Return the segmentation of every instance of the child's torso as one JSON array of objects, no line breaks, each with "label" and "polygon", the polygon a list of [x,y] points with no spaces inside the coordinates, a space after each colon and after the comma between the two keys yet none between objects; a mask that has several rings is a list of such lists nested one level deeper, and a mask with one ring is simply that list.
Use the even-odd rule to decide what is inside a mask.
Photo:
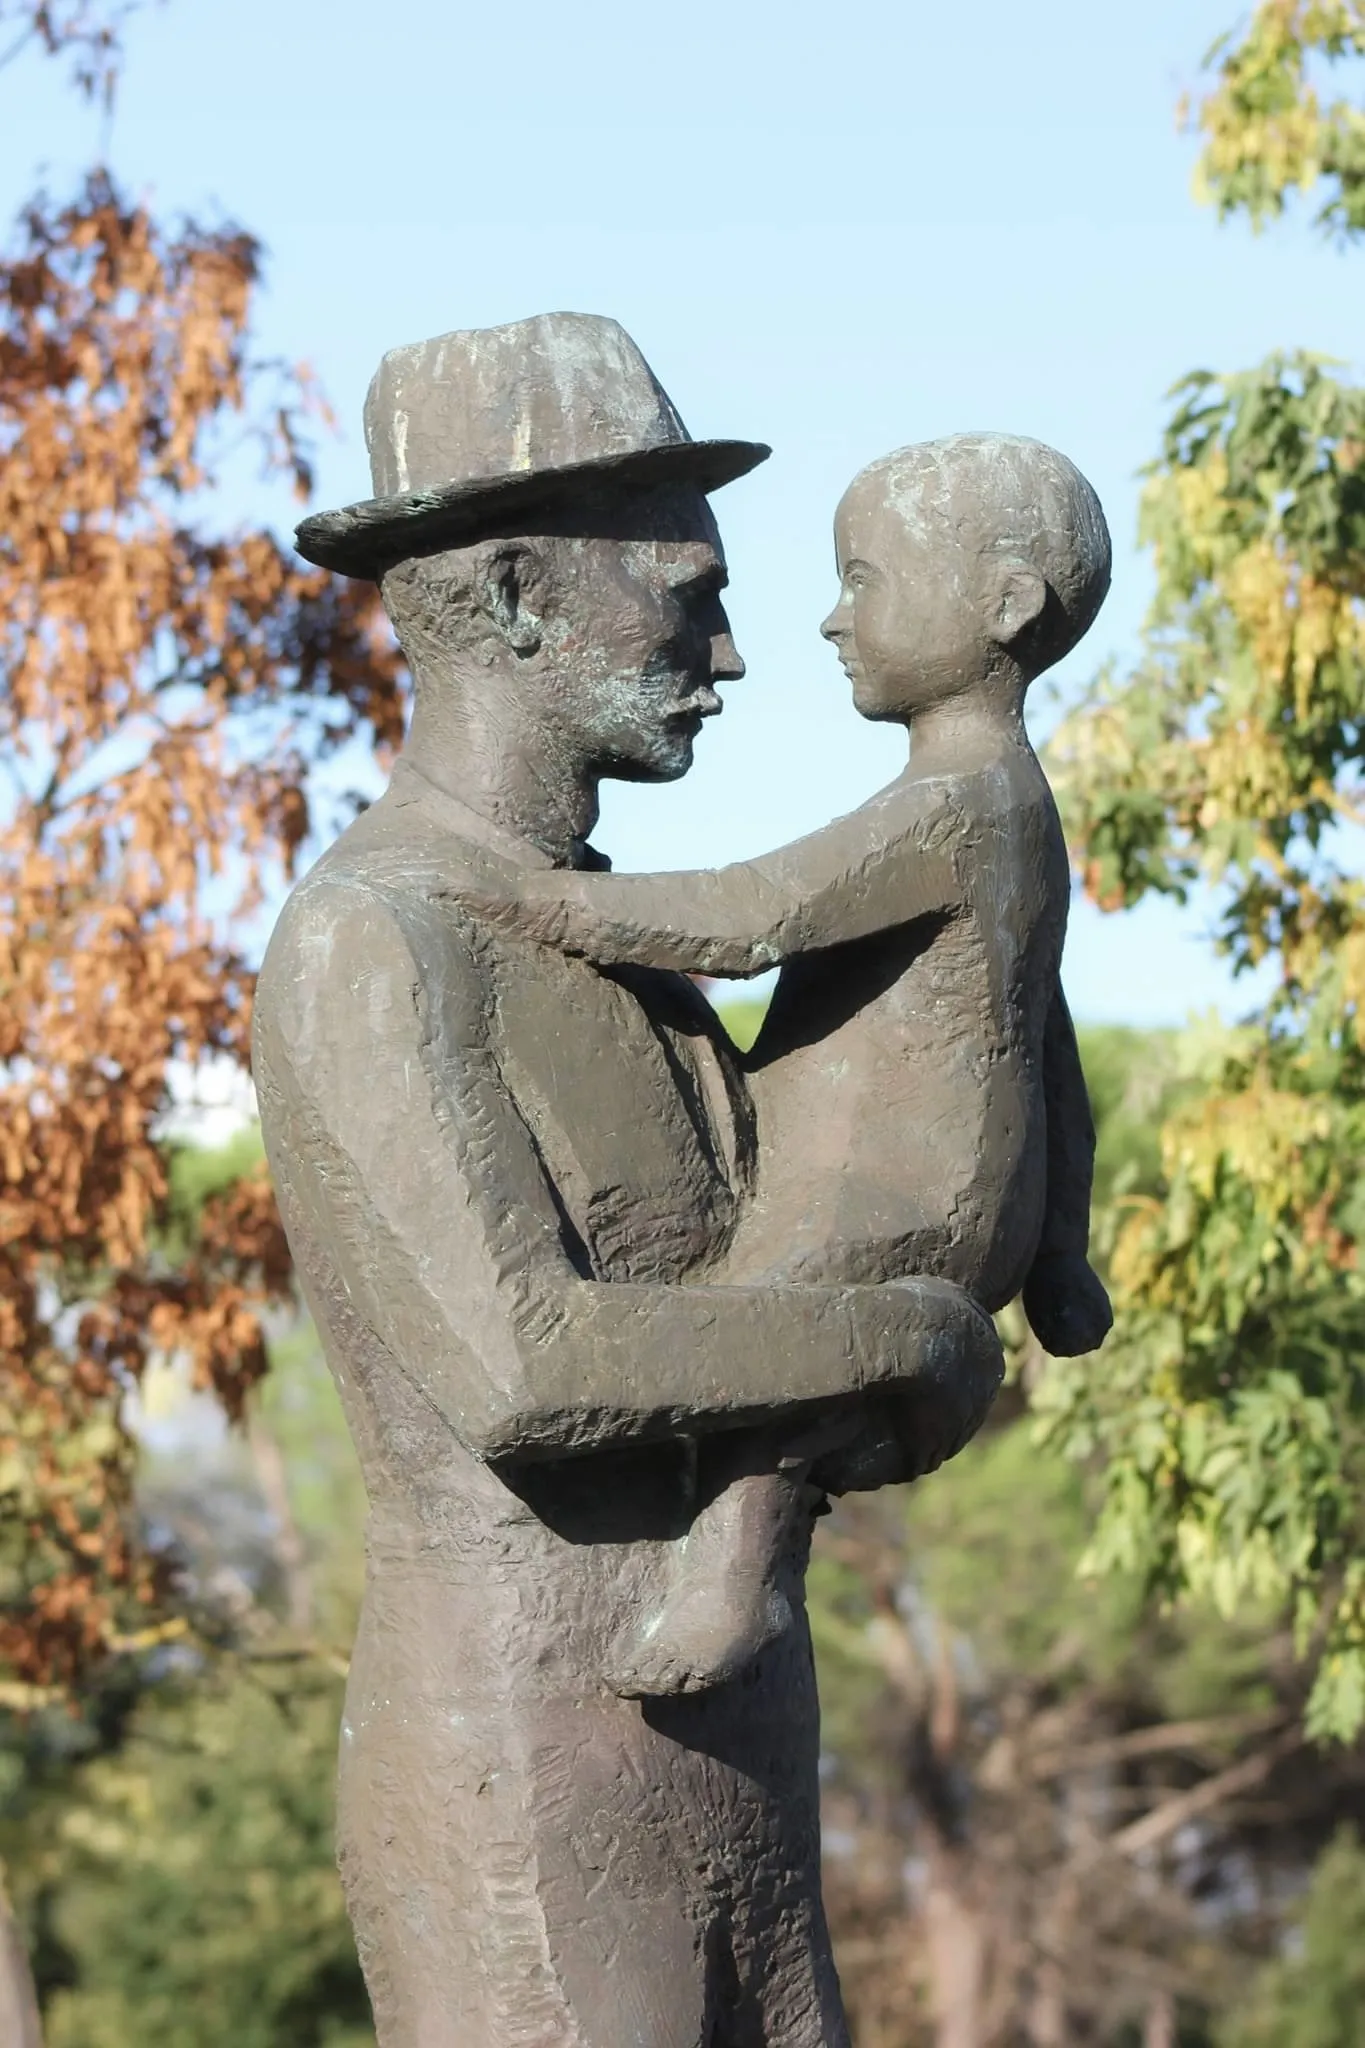
[{"label": "child's torso", "polygon": [[984,770],[942,786],[969,823],[958,856],[960,908],[791,963],[784,969],[751,1074],[759,1130],[760,1184],[728,1262],[735,1278],[781,1270],[808,1278],[871,1280],[920,1271],[952,1278],[993,1309],[1019,1292],[1037,1246],[1046,1192],[1042,1035],[1058,969],[1069,888],[1067,855],[1050,792],[1034,755],[1022,749]]}]

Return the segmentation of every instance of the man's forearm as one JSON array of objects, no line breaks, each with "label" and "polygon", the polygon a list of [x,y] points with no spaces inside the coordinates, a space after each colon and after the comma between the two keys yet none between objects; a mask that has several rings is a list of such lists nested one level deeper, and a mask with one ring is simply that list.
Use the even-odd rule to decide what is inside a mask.
[{"label": "man's forearm", "polygon": [[559,1457],[620,1442],[704,1433],[811,1412],[868,1390],[932,1400],[935,1388],[956,1389],[964,1382],[993,1392],[1003,1367],[992,1322],[961,1291],[942,1281],[914,1280],[877,1287],[697,1288],[578,1283],[562,1296],[562,1312],[542,1334],[515,1337],[517,1368],[502,1386],[471,1390],[461,1372],[453,1423],[476,1452],[489,1459]]}]

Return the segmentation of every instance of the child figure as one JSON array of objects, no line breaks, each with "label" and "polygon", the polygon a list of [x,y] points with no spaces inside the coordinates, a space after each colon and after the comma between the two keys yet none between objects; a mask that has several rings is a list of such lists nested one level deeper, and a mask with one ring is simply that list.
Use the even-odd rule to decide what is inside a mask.
[{"label": "child figure", "polygon": [[[1020,1294],[1035,1334],[1054,1356],[1095,1349],[1112,1323],[1108,1297],[1087,1259],[1094,1135],[1077,1049],[1059,978],[1070,870],[1056,807],[1021,717],[1027,686],[1072,649],[1092,624],[1110,584],[1110,541],[1098,498],[1071,463],[1039,442],[971,434],[896,452],[864,469],[843,497],[834,522],[841,595],[821,630],[837,649],[861,715],[909,728],[907,770],[855,813],[764,858],[716,871],[646,875],[542,873],[521,877],[517,901],[482,906],[522,933],[609,967],[630,962],[738,978],[784,963],[774,1000],[748,1063],[758,1129],[757,1183],[714,1280],[876,1281],[923,1273],[952,1279],[992,1313]],[[637,1695],[693,1690],[731,1676],[792,1619],[778,1582],[797,1507],[810,1483],[829,1492],[920,1476],[946,1449],[915,1442],[912,1417],[876,1419],[861,1403],[800,1444],[742,1431],[700,1446],[698,1512],[676,1551],[676,1575],[660,1606],[621,1647],[614,1688]]]}]

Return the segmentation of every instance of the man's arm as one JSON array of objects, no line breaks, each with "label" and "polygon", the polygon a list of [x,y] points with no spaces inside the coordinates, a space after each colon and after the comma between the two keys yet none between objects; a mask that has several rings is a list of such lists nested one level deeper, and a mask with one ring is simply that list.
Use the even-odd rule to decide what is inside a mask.
[{"label": "man's arm", "polygon": [[1096,1135],[1072,1020],[1059,979],[1055,983],[1045,1026],[1043,1068],[1047,1139],[1047,1190],[1043,1232],[1023,1296],[1028,1321],[1046,1350],[1056,1356],[1074,1356],[1096,1348],[1113,1324],[1107,1293],[1089,1265],[1088,1252]]},{"label": "man's arm", "polygon": [[457,898],[481,918],[500,928],[603,964],[637,964],[742,978],[803,954],[871,935],[959,905],[963,893],[958,872],[969,826],[946,784],[938,781],[900,785],[823,829],[761,858],[718,869],[649,874],[506,871],[507,892],[461,886]]},{"label": "man's arm", "polygon": [[[490,994],[476,945],[462,951],[445,919],[438,932],[416,930],[366,891],[328,886],[307,891],[263,973],[257,1011],[257,1053],[275,1157],[291,1180],[291,1205],[321,1219],[309,1232],[343,1280],[351,1306],[467,1446],[486,1459],[566,1455],[614,1443],[715,1430],[818,1408],[868,1388],[912,1390],[919,1405],[940,1385],[946,1406],[986,1400],[1000,1378],[1000,1353],[991,1322],[956,1288],[930,1279],[880,1287],[739,1288],[594,1282],[573,1269],[554,1192],[494,1060],[487,1029]],[[556,1016],[555,1027],[573,1043],[574,1019]],[[439,945],[445,985],[430,971]]]}]

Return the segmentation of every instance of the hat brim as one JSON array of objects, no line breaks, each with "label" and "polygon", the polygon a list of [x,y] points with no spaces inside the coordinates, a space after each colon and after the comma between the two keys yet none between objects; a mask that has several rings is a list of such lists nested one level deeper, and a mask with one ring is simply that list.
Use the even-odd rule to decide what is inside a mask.
[{"label": "hat brim", "polygon": [[314,564],[354,578],[375,581],[398,561],[470,543],[509,514],[528,514],[558,506],[577,486],[608,482],[644,489],[670,482],[691,482],[707,493],[749,472],[772,453],[767,445],[735,440],[683,441],[535,472],[516,472],[358,502],[342,509],[310,516],[296,528],[297,551]]}]

